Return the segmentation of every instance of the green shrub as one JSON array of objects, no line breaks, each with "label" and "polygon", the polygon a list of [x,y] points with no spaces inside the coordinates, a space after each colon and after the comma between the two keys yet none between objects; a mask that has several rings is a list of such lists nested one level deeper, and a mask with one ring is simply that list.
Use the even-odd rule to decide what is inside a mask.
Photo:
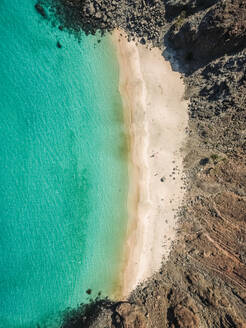
[{"label": "green shrub", "polygon": [[211,157],[211,158],[213,161],[217,161],[219,158],[220,157],[216,154],[212,154]]}]

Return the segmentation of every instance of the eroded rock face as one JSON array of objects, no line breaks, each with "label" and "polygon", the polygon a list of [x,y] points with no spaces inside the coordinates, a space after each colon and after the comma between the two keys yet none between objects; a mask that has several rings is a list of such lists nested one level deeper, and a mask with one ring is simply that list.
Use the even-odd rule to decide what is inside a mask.
[{"label": "eroded rock face", "polygon": [[229,0],[223,1],[219,1],[213,6],[202,12],[199,12],[193,16],[185,17],[188,13],[184,12],[183,16],[179,16],[171,27],[166,37],[166,42],[173,51],[176,52],[176,56],[185,68],[186,72],[191,72],[200,67],[205,65],[215,58],[218,58],[226,54],[228,55],[239,51],[245,48],[246,40],[246,2],[243,0]]},{"label": "eroded rock face", "polygon": [[[147,323],[146,318],[140,307],[134,304],[124,303],[123,303],[116,307],[117,317],[117,323],[123,323],[122,324],[122,328],[147,328]],[[118,327],[116,323],[115,327]]]},{"label": "eroded rock face", "polygon": [[199,318],[189,309],[180,305],[174,309],[174,320],[177,322],[173,324],[171,324],[171,327],[174,327],[178,325],[181,328],[194,328],[199,326]]},{"label": "eroded rock face", "polygon": [[165,3],[166,14],[165,15],[166,20],[170,22],[174,19],[180,15],[184,17],[192,15],[198,12],[206,9],[210,7],[219,1],[220,0],[205,0],[207,1],[201,0],[166,0]]}]

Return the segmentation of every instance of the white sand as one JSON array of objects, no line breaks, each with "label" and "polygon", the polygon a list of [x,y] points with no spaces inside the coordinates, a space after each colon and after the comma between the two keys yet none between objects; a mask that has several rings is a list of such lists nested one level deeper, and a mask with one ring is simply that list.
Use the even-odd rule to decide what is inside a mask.
[{"label": "white sand", "polygon": [[[114,31],[113,39],[117,49],[117,54],[120,67],[120,84],[119,89],[122,96],[130,143],[129,184],[128,209],[129,217],[128,232],[126,244],[123,278],[123,296],[127,296],[138,284],[150,276],[159,269],[162,261],[166,259],[170,251],[171,245],[175,238],[176,220],[175,213],[182,202],[184,194],[183,183],[181,179],[183,154],[180,149],[185,141],[185,130],[188,120],[188,102],[183,100],[184,86],[179,73],[173,72],[169,63],[163,57],[160,50],[156,48],[150,51],[141,45],[137,45],[133,42],[128,42],[125,37],[121,37],[119,31]],[[172,175],[174,167],[176,174]],[[160,180],[164,176],[164,183]]]}]

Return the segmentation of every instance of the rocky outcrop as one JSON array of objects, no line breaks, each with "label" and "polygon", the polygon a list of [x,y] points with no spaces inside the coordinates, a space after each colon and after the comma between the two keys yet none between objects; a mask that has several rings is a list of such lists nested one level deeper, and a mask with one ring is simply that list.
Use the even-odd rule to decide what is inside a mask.
[{"label": "rocky outcrop", "polygon": [[164,35],[166,49],[164,55],[172,61],[173,67],[183,72],[183,79],[186,86],[186,98],[190,99],[189,112],[189,127],[187,131],[188,142],[185,148],[186,200],[180,212],[180,219],[177,242],[174,246],[167,263],[147,282],[136,289],[126,302],[112,302],[100,299],[73,312],[64,321],[63,328],[73,327],[144,328],[184,327],[219,328],[246,328],[246,171],[245,166],[246,132],[246,2],[242,0],[131,0],[97,0],[93,1],[67,0],[53,0],[51,5],[60,21],[60,29],[64,27],[78,31],[82,29],[87,33],[111,31],[115,27],[124,28],[130,38],[136,38],[143,43],[150,42],[160,45]]},{"label": "rocky outcrop", "polygon": [[78,0],[50,0],[45,3],[50,8],[50,12],[55,12],[55,14],[62,26],[73,31],[78,31],[82,30],[86,33],[95,34],[98,30],[102,33],[109,32],[115,28],[120,27],[127,31],[130,38],[134,39],[136,37],[141,40],[142,43],[152,40],[160,42],[161,38],[160,32],[165,22],[164,18],[165,12],[164,4],[162,0],[102,0],[96,1],[86,0],[82,1]]},{"label": "rocky outcrop", "polygon": [[185,72],[192,72],[198,68],[205,65],[213,60],[222,56],[237,53],[245,48],[246,40],[246,2],[243,0],[233,1],[235,0],[227,0],[225,1],[219,1],[211,8],[199,12],[193,16],[186,17],[186,12],[179,16],[172,25],[165,37],[166,43],[173,52],[174,50],[176,59],[181,65],[185,67]]},{"label": "rocky outcrop", "polygon": [[205,65],[215,58],[218,58],[226,54],[232,54],[241,50],[245,47],[246,39],[246,4],[244,0],[133,0],[99,0],[95,1],[89,0],[48,0],[36,3],[36,9],[42,16],[46,17],[46,12],[43,7],[44,2],[51,13],[55,13],[56,19],[58,19],[61,27],[78,32],[82,30],[86,33],[95,34],[98,30],[102,33],[109,32],[115,28],[119,27],[125,30],[131,40],[136,38],[143,44],[151,42],[152,44],[161,46],[162,40],[165,33],[165,42],[169,50],[174,52],[176,60],[180,63],[186,73],[192,72],[198,68]]},{"label": "rocky outcrop", "polygon": [[173,19],[180,16],[183,17],[190,16],[196,13],[206,9],[210,7],[219,1],[220,0],[205,0],[207,1],[201,0],[166,0],[165,3],[165,7],[166,11],[165,15],[165,19],[169,22],[173,21]]},{"label": "rocky outcrop", "polygon": [[68,314],[63,323],[62,328],[102,328],[108,327],[113,328],[147,328],[147,319],[144,313],[142,308],[133,303],[127,302],[112,302],[107,299],[101,300],[102,299],[97,299],[89,304],[83,305],[76,310]]}]

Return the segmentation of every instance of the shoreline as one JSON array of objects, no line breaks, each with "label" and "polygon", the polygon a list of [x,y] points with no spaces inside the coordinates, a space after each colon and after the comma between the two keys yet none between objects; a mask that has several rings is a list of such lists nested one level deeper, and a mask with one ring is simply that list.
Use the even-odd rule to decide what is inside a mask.
[{"label": "shoreline", "polygon": [[176,218],[175,214],[182,203],[184,193],[182,177],[182,168],[183,156],[180,150],[186,139],[185,129],[188,123],[188,102],[183,99],[185,87],[180,79],[180,74],[172,71],[170,63],[164,60],[160,49],[156,48],[150,50],[139,44],[128,42],[123,32],[118,30],[113,33],[112,40],[115,46],[119,65],[119,91],[122,98],[124,114],[129,144],[129,162],[128,166],[129,176],[128,209],[128,218],[127,235],[124,249],[123,268],[120,277],[122,296],[126,297],[136,288],[138,284],[151,277],[152,274],[160,268],[162,262],[167,258],[176,235]]}]

